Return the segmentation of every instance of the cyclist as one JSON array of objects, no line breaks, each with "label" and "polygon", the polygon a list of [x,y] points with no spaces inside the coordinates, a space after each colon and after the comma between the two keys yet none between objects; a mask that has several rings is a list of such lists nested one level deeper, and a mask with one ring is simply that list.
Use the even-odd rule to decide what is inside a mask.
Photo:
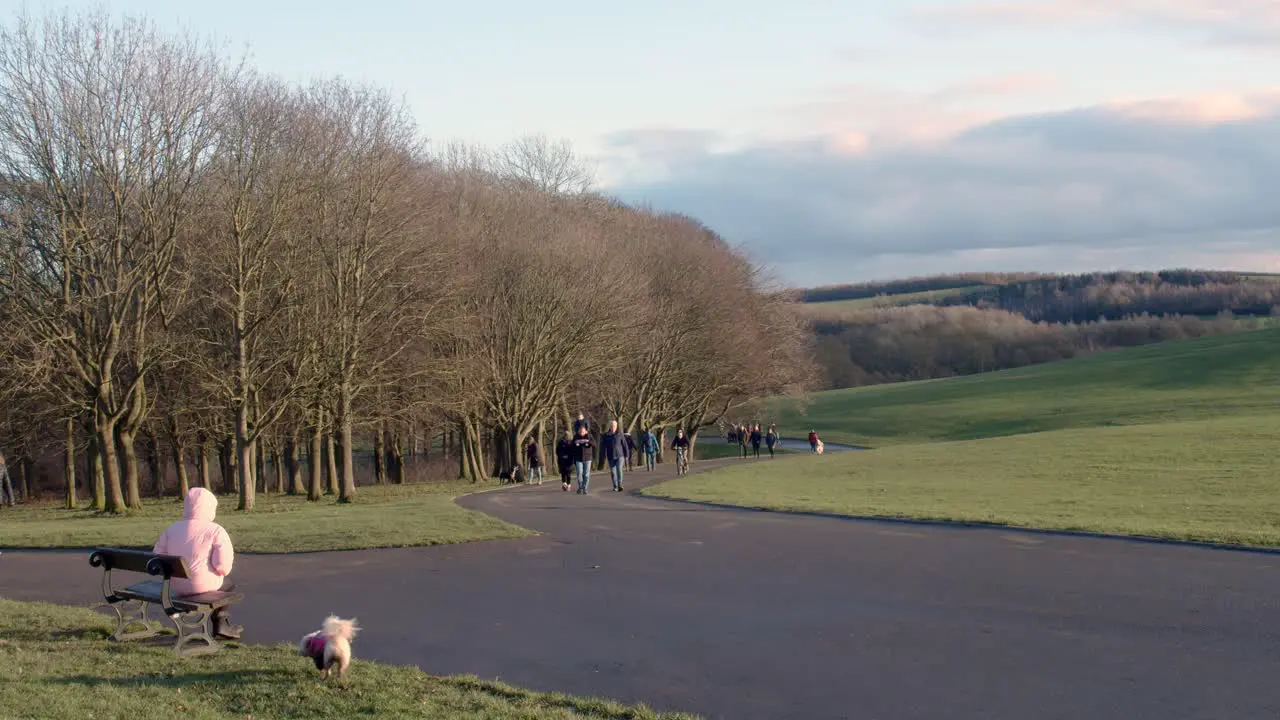
[{"label": "cyclist", "polygon": [[675,437],[673,438],[671,448],[676,451],[677,470],[677,474],[681,475],[686,473],[688,468],[688,456],[690,445],[689,439],[684,433],[683,429],[677,429]]}]

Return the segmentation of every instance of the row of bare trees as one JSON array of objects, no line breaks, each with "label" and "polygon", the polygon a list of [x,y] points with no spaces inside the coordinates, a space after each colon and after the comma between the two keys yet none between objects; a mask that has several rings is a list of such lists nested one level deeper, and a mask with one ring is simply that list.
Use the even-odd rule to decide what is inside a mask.
[{"label": "row of bare trees", "polygon": [[[336,80],[293,86],[257,72],[192,39],[162,34],[141,20],[116,21],[102,13],[19,19],[0,30],[0,444],[22,458],[65,456],[67,503],[77,504],[75,459],[85,451],[94,506],[116,513],[141,505],[140,462],[149,463],[163,493],[162,458],[172,459],[180,488],[210,484],[212,457],[230,474],[240,510],[253,510],[256,493],[274,489],[318,499],[327,491],[354,500],[356,445],[373,438],[381,479],[402,480],[403,447],[441,436],[458,445],[459,475],[475,481],[515,462],[521,445],[584,407],[621,419],[624,427],[707,426],[750,398],[798,389],[812,374],[805,332],[759,271],[711,231],[689,218],[639,210],[590,191],[590,173],[567,145],[531,136],[493,152],[454,145],[429,151],[408,111],[383,89]],[[274,458],[275,482],[263,470],[266,456]]]}]

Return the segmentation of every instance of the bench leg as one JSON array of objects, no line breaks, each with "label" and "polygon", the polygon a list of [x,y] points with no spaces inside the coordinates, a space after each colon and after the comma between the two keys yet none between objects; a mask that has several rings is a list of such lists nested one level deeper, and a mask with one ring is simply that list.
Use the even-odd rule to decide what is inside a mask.
[{"label": "bench leg", "polygon": [[221,649],[221,643],[214,639],[212,629],[212,611],[195,611],[187,613],[175,613],[169,616],[177,629],[178,639],[174,647],[174,654],[180,657],[188,657],[213,653]]},{"label": "bench leg", "polygon": [[[115,641],[123,641],[153,637],[159,633],[160,629],[159,624],[149,618],[148,609],[151,603],[140,600],[125,600],[120,602],[108,604],[117,615],[118,620],[117,627],[111,636]],[[143,629],[129,631],[129,627],[141,625]]]}]

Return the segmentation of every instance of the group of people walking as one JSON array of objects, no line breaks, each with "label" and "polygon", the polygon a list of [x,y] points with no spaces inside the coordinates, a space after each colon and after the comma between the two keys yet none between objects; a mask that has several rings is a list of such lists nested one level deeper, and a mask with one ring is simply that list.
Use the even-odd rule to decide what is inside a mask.
[{"label": "group of people walking", "polygon": [[730,443],[736,438],[740,448],[740,455],[744,458],[748,457],[748,443],[755,458],[759,458],[762,443],[766,446],[770,457],[775,457],[775,449],[779,442],[779,437],[775,425],[770,424],[766,432],[762,431],[762,425],[758,424],[737,425],[730,429],[728,439]]},{"label": "group of people walking", "polygon": [[[638,445],[629,433],[620,430],[617,420],[613,420],[599,439],[598,448],[609,469],[613,491],[622,493],[625,470],[641,454],[647,471],[654,470],[660,446],[657,436],[651,428],[643,429]],[[588,422],[580,412],[572,430],[565,430],[562,438],[556,443],[555,456],[564,492],[570,490],[572,477],[576,472],[577,494],[588,494],[591,470],[598,444],[590,434]],[[525,448],[526,461],[530,469],[528,479],[530,483],[542,484],[543,474],[541,449],[532,438]],[[670,448],[676,453],[678,475],[687,471],[690,441],[682,429],[677,429]]]}]

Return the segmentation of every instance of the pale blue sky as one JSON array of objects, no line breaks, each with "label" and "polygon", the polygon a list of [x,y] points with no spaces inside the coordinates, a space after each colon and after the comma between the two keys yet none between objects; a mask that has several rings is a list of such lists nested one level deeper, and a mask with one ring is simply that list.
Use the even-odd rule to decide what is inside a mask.
[{"label": "pale blue sky", "polygon": [[[711,0],[620,2],[575,0],[439,2],[322,2],[109,0],[104,6],[249,48],[255,66],[294,79],[337,74],[373,81],[404,95],[428,138],[494,144],[531,131],[567,138],[600,162],[602,181],[622,196],[696,214],[798,283],[951,269],[965,251],[1003,250],[1003,257],[981,253],[972,263],[1026,262],[1044,269],[1085,269],[1078,262],[1124,264],[1095,255],[1073,261],[1080,247],[1098,247],[1097,234],[1110,227],[1143,236],[1143,225],[1126,220],[1035,241],[1035,230],[1054,217],[1053,201],[1071,188],[1058,184],[1032,199],[1019,189],[1042,184],[1034,167],[1019,168],[1014,187],[989,188],[1018,158],[995,148],[946,146],[959,132],[1004,117],[1060,115],[1062,111],[1147,99],[1226,95],[1227,100],[1189,101],[1190,108],[1232,106],[1232,97],[1272,91],[1280,55],[1280,14],[1242,0],[1014,0],[1010,2],[818,0]],[[1027,241],[984,240],[984,224],[933,228],[917,220],[956,200],[935,186],[923,187],[938,152],[967,154],[955,182],[972,179],[992,193],[971,195],[965,216],[974,215],[972,202],[991,202],[991,212],[1006,212],[1012,201],[1026,205]],[[783,190],[800,185],[824,197],[817,207],[767,187],[728,191],[744,172],[774,177]],[[883,253],[896,237],[922,238],[930,232],[964,235],[967,244],[928,241],[905,255]],[[1112,148],[1105,172],[1124,174],[1156,162],[1145,156],[1127,167]],[[898,158],[893,180],[864,172],[869,152],[879,163]],[[849,212],[872,196],[887,207],[912,206],[912,213]],[[1251,264],[1280,263],[1280,245],[1263,239]],[[1191,258],[1185,243],[1153,259],[1144,251],[1134,255],[1157,264]],[[0,10],[60,8],[68,4],[0,0]],[[1070,180],[1116,191],[1091,166]],[[679,140],[685,130],[706,131],[715,141],[705,147]],[[1053,163],[1071,165],[1071,147],[1057,147]],[[794,249],[807,243],[824,253],[822,260]],[[708,168],[735,167],[722,184]],[[1097,162],[1083,136],[1074,151]],[[746,221],[745,216],[794,222]],[[1261,114],[1274,125],[1271,105]],[[1181,208],[1186,198],[1166,199]]]}]

